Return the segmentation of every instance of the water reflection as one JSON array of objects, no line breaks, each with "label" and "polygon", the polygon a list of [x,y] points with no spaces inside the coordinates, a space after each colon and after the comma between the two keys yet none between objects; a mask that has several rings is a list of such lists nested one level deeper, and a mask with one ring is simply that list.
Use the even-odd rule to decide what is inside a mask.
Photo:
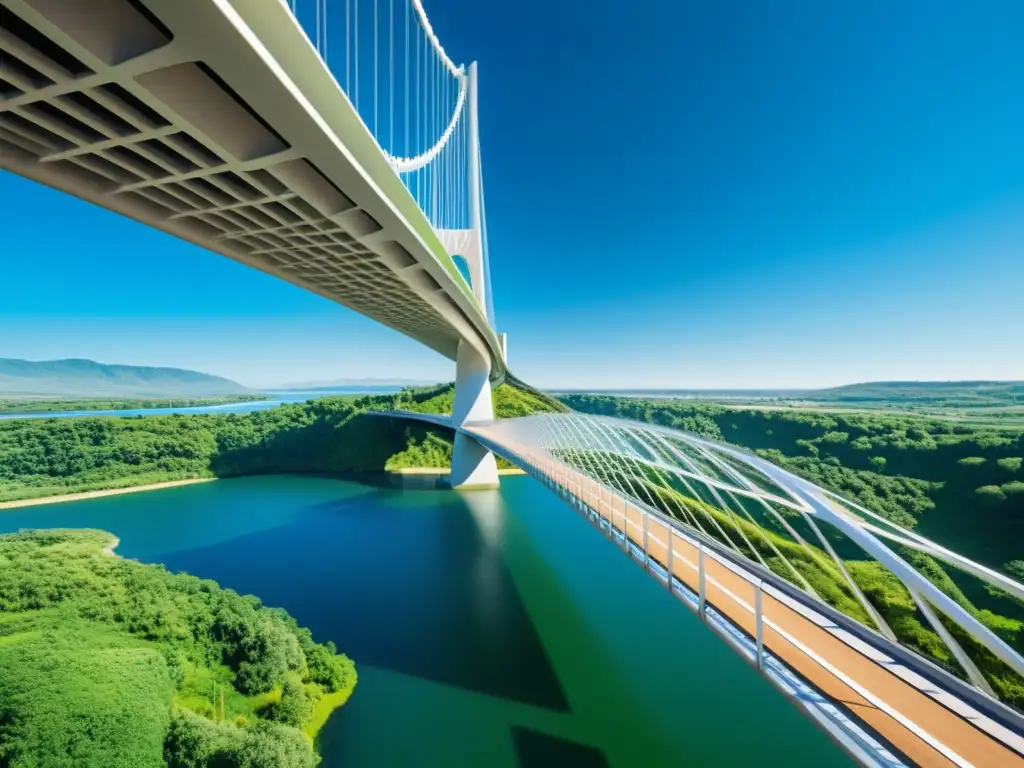
[{"label": "water reflection", "polygon": [[482,546],[477,551],[475,566],[470,580],[473,586],[474,607],[482,622],[481,631],[486,643],[495,643],[502,630],[502,580],[504,576],[504,566],[501,559],[504,513],[503,504],[498,491],[477,491],[462,494],[462,498],[479,532]]}]

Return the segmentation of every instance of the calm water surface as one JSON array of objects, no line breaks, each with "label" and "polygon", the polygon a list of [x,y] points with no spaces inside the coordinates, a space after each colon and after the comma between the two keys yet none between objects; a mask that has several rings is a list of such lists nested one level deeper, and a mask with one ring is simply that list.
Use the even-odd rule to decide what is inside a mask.
[{"label": "calm water surface", "polygon": [[336,480],[258,476],[166,490],[0,512],[0,532],[27,527],[94,527],[120,536],[119,554],[194,573],[287,609],[321,641],[332,640],[356,661],[360,680],[352,699],[328,721],[319,740],[325,766],[581,766],[771,765],[814,766],[850,764],[836,746],[685,608],[587,523],[529,477],[504,477],[501,491],[459,495],[453,492],[381,489]]},{"label": "calm water surface", "polygon": [[137,409],[120,409],[26,413],[12,413],[0,414],[0,420],[9,419],[71,418],[106,416],[111,417],[130,417],[156,415],[218,413],[247,413],[265,410],[285,404],[305,402],[309,400],[330,396],[375,395],[397,393],[402,387],[394,386],[377,386],[375,387],[337,387],[329,390],[277,391],[267,391],[268,400],[231,403],[217,405]]}]

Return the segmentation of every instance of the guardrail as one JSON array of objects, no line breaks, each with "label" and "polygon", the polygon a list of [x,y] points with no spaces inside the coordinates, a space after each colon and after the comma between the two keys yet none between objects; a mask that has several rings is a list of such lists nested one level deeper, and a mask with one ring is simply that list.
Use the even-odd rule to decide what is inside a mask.
[{"label": "guardrail", "polygon": [[648,509],[542,452],[488,438],[486,425],[467,425],[464,430],[497,454],[519,465],[608,535],[642,567],[694,610],[696,614],[821,726],[854,758],[867,765],[1024,765],[1024,718],[923,658],[895,644],[829,606],[813,600],[776,575],[724,549],[719,543],[684,528],[659,510]]},{"label": "guardrail", "polygon": [[[520,466],[603,531],[651,575],[688,606],[857,760],[865,765],[1012,766],[1024,767],[1024,717],[924,658],[791,585],[782,578],[663,513],[621,493],[566,464],[542,449],[494,428],[505,422],[469,423],[457,428],[495,453]],[[450,417],[406,412],[380,412],[375,415],[419,420],[452,429]]]}]

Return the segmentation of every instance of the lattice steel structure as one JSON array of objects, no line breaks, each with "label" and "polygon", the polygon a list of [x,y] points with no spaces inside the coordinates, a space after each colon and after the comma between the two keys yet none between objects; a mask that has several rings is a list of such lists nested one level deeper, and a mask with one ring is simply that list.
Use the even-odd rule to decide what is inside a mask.
[{"label": "lattice steel structure", "polygon": [[[484,294],[475,295],[444,246],[453,236],[438,232],[401,179],[404,166],[383,151],[326,64],[326,36],[314,45],[284,2],[267,0],[5,0],[0,3],[0,167],[65,191],[276,276],[349,307],[399,331],[454,360],[462,341],[488,360],[489,374],[498,381],[505,375],[500,342],[488,322]],[[415,171],[430,167],[454,133],[443,128],[437,151],[412,160]],[[469,188],[469,158],[458,179],[446,159],[451,193]],[[456,115],[467,112],[464,86]],[[468,217],[471,202],[463,192],[460,199]]]}]

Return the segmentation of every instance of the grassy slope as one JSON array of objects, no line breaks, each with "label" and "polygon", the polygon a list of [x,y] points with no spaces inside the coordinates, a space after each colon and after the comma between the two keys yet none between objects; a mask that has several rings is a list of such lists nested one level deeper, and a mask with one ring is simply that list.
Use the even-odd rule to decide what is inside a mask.
[{"label": "grassy slope", "polygon": [[[70,765],[102,768],[158,766],[188,750],[168,735],[173,725],[216,726],[221,742],[194,740],[189,744],[202,746],[208,759],[195,765],[243,766],[242,754],[259,748],[272,755],[304,741],[307,746],[297,752],[295,766],[315,764],[310,739],[329,711],[347,698],[357,680],[350,661],[317,644],[286,615],[191,576],[170,574],[161,567],[113,558],[103,552],[113,537],[100,531],[49,531],[0,536],[0,692],[0,765]],[[263,722],[277,713],[282,688],[290,680],[311,698],[310,715],[302,722],[264,727]],[[242,681],[246,663],[267,673],[258,683]],[[324,669],[338,672],[327,684]],[[234,752],[221,747],[233,738]]]},{"label": "grassy slope", "polygon": [[1024,382],[976,381],[956,382],[875,382],[855,384],[809,392],[804,396],[807,400],[819,402],[856,402],[875,403],[896,406],[903,404],[929,404],[953,407],[1024,405]]},{"label": "grassy slope", "polygon": [[778,394],[762,398],[750,396],[726,401],[711,394],[699,399],[742,408],[752,408],[772,410],[811,410],[827,413],[885,412],[895,414],[922,416],[977,427],[1024,428],[1024,382],[969,381],[965,382],[872,382],[792,394]]}]

